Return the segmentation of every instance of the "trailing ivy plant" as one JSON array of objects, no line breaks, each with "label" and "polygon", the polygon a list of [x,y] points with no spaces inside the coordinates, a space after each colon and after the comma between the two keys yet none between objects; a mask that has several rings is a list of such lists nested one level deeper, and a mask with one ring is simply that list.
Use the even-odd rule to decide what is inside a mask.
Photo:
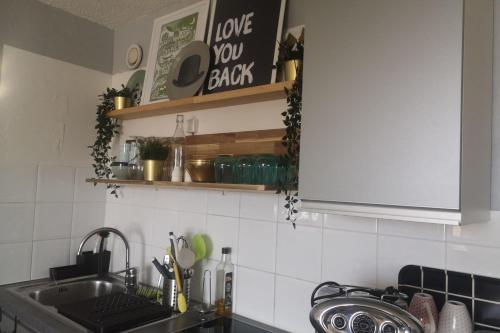
[{"label": "trailing ivy plant", "polygon": [[295,229],[295,222],[297,218],[298,210],[297,205],[299,200],[297,191],[298,185],[299,160],[300,152],[301,121],[302,101],[302,67],[297,68],[297,76],[290,89],[285,88],[287,99],[287,109],[281,114],[286,128],[286,133],[282,139],[282,143],[286,148],[286,153],[282,158],[282,165],[287,166],[287,170],[286,175],[283,180],[279,183],[277,193],[283,193],[285,196],[285,207],[287,211],[287,215],[286,220],[291,222]]},{"label": "trailing ivy plant", "polygon": [[[92,150],[91,155],[94,160],[93,167],[97,178],[102,179],[110,179],[114,177],[109,164],[115,159],[109,155],[109,151],[111,148],[111,142],[114,136],[119,133],[119,129],[120,125],[116,119],[107,117],[107,113],[114,110],[114,97],[126,95],[128,92],[128,88],[122,86],[122,89],[118,91],[113,88],[107,88],[105,92],[98,97],[101,102],[97,107],[96,118],[97,123],[95,126],[96,132],[96,139],[93,145],[88,147]],[[107,184],[107,188],[111,190],[111,194],[118,196],[117,191],[119,187],[117,184]]]}]

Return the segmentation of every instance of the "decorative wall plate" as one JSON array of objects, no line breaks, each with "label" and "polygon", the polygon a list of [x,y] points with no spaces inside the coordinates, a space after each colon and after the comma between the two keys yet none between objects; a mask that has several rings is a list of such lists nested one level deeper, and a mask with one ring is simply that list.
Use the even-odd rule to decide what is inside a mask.
[{"label": "decorative wall plate", "polygon": [[127,65],[129,69],[134,69],[138,68],[141,63],[143,54],[142,48],[137,44],[133,44],[128,48],[125,59]]}]

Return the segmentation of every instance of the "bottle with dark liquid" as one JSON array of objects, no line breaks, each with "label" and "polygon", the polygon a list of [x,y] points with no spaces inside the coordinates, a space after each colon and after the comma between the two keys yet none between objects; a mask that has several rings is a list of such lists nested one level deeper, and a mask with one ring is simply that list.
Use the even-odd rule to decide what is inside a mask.
[{"label": "bottle with dark liquid", "polygon": [[233,289],[233,278],[234,266],[231,262],[231,247],[223,247],[222,250],[222,257],[219,263],[216,268],[216,295],[215,308],[216,314],[221,315],[226,315],[232,313],[232,307],[233,299],[232,301]]}]

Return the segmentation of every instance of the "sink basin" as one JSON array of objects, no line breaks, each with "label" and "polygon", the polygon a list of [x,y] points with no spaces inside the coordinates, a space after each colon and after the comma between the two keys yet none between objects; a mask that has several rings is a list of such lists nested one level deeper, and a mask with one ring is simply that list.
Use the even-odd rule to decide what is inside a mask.
[{"label": "sink basin", "polygon": [[68,303],[72,303],[76,301],[122,292],[124,291],[123,285],[115,282],[95,279],[95,280],[74,282],[62,284],[46,288],[36,290],[29,292],[29,297],[46,306],[55,306]]},{"label": "sink basin", "polygon": [[40,306],[49,309],[53,309],[59,305],[71,303],[95,297],[104,296],[125,291],[124,282],[120,278],[110,275],[100,278],[94,275],[85,277],[62,281],[55,283],[52,281],[43,281],[41,282],[33,281],[22,286],[12,288],[11,291],[20,296],[35,302]]}]

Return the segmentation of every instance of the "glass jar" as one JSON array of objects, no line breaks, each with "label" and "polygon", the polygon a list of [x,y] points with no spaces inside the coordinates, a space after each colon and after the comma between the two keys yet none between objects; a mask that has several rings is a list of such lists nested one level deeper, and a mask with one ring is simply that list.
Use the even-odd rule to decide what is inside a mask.
[{"label": "glass jar", "polygon": [[214,164],[215,168],[215,179],[216,183],[235,183],[234,176],[235,158],[231,155],[218,155],[215,160]]},{"label": "glass jar", "polygon": [[267,154],[265,155],[260,155],[256,157],[255,164],[255,181],[257,184],[270,185],[276,185],[278,181],[278,171],[279,157],[274,155]]},{"label": "glass jar", "polygon": [[255,184],[255,157],[250,155],[243,155],[237,158],[235,169],[235,179],[237,184]]}]

